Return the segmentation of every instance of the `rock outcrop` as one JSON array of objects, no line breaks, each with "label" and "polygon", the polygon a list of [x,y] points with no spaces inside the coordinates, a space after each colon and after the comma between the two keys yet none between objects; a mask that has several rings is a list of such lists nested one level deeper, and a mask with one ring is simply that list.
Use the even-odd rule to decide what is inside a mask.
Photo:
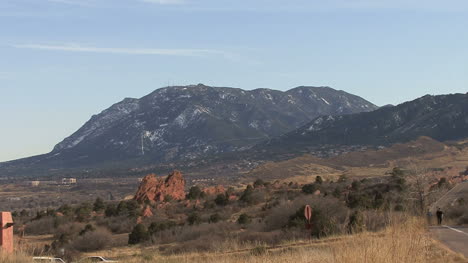
[{"label": "rock outcrop", "polygon": [[150,206],[146,206],[141,215],[141,216],[145,218],[149,218],[153,216],[154,215],[152,211]]},{"label": "rock outcrop", "polygon": [[206,195],[214,195],[223,194],[227,191],[226,190],[223,185],[217,185],[219,186],[215,186],[204,188],[203,191]]},{"label": "rock outcrop", "polygon": [[141,215],[137,218],[137,224],[139,224],[143,222],[145,218],[149,218],[153,216],[154,215],[151,209],[151,207],[147,205],[142,211]]},{"label": "rock outcrop", "polygon": [[176,170],[174,171],[165,178],[159,177],[155,174],[150,174],[144,177],[135,195],[134,199],[141,203],[146,201],[155,202],[167,200],[169,198],[177,200],[181,200],[185,199],[185,181],[181,172]]}]

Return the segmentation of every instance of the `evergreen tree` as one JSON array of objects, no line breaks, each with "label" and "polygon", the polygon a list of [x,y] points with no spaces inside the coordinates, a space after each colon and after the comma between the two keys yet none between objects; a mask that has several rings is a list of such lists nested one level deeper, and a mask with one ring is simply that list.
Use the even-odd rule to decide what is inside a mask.
[{"label": "evergreen tree", "polygon": [[129,235],[128,244],[136,244],[149,240],[149,236],[148,232],[146,228],[143,224],[137,224]]},{"label": "evergreen tree", "polygon": [[99,212],[100,211],[104,210],[106,206],[105,205],[104,201],[99,196],[95,201],[93,205],[93,211]]}]

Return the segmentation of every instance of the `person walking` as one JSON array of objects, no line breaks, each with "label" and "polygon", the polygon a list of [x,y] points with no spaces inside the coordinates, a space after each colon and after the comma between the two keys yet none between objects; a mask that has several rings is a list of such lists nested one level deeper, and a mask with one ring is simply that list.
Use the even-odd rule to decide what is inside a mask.
[{"label": "person walking", "polygon": [[438,222],[438,225],[441,225],[442,223],[443,217],[444,215],[443,211],[439,208],[438,207],[436,214]]}]

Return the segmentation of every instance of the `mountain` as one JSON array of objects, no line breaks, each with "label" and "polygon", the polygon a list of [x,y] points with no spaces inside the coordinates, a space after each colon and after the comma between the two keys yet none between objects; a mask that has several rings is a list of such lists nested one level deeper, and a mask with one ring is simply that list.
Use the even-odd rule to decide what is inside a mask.
[{"label": "mountain", "polygon": [[57,168],[87,166],[107,162],[139,159],[149,163],[157,163],[198,158],[206,155],[243,150],[257,143],[293,130],[321,115],[342,115],[378,109],[375,105],[359,97],[327,87],[298,87],[284,92],[270,89],[257,89],[249,91],[235,88],[213,87],[200,84],[196,85],[160,88],[150,94],[139,99],[128,98],[95,115],[76,132],[56,145],[52,152],[45,155],[27,159],[20,162]]},{"label": "mountain", "polygon": [[319,145],[388,145],[399,142],[406,142],[422,136],[427,136],[440,141],[458,140],[468,137],[468,94],[452,94],[448,95],[432,96],[427,95],[421,98],[392,107],[383,107],[371,112],[365,112],[349,115],[333,116],[329,115],[319,117],[298,129],[256,146],[263,151],[287,149],[293,151],[315,148]]}]

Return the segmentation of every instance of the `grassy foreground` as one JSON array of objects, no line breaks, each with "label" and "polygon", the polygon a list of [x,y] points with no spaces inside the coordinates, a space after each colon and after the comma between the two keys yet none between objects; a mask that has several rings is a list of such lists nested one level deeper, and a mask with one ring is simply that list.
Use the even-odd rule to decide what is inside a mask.
[{"label": "grassy foreground", "polygon": [[[389,226],[384,231],[377,233],[364,232],[359,234],[310,242],[306,241],[290,243],[274,247],[257,246],[238,250],[206,253],[196,253],[172,255],[168,256],[159,254],[156,249],[134,247],[102,251],[97,254],[119,259],[122,262],[134,263],[147,262],[178,263],[200,263],[204,262],[229,263],[252,262],[257,263],[264,262],[307,263],[336,263],[340,262],[353,263],[400,263],[409,262],[413,263],[434,262],[467,262],[467,259],[460,255],[447,251],[436,242],[432,240],[422,220],[411,218],[402,224]],[[10,263],[31,262],[31,257],[20,254],[13,256],[7,256],[0,254],[0,263]]]},{"label": "grassy foreground", "polygon": [[[258,246],[240,250],[211,253],[196,253],[166,256],[160,255],[154,250],[140,250],[132,255],[125,257],[120,257],[123,261],[131,263],[144,262],[187,263],[200,263],[204,262],[229,263],[252,262],[256,263],[265,262],[278,263],[282,262],[301,263],[336,263],[340,262],[353,263],[400,263],[409,262],[413,263],[438,262],[468,262],[464,257],[446,250],[431,238],[423,221],[415,218],[411,218],[401,225],[391,225],[381,232],[377,233],[366,232],[354,235],[309,242],[305,241],[286,244],[275,247],[268,247]],[[119,254],[114,252],[106,255],[110,257],[118,258]]]}]

